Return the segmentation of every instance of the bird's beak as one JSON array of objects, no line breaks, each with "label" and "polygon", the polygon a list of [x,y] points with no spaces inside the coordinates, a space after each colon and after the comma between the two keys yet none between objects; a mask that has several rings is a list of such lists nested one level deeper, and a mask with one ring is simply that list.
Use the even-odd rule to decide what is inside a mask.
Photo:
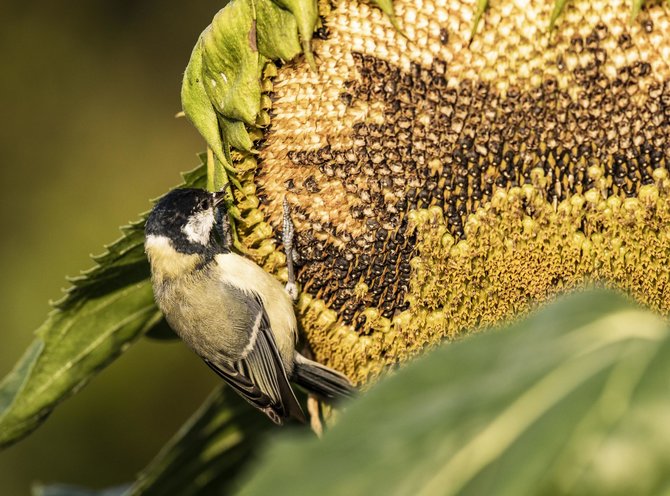
[{"label": "bird's beak", "polygon": [[213,207],[215,208],[219,206],[220,204],[224,202],[225,198],[225,190],[221,190],[221,191],[213,193]]}]

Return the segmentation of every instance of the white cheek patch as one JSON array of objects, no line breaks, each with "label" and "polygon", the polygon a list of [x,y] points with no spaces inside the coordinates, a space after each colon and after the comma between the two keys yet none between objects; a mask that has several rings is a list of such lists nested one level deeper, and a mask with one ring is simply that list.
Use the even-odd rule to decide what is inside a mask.
[{"label": "white cheek patch", "polygon": [[145,239],[145,246],[147,250],[153,249],[156,250],[165,250],[169,248],[172,249],[171,245],[168,238],[164,236],[149,234]]},{"label": "white cheek patch", "polygon": [[209,209],[198,213],[190,217],[188,222],[182,229],[188,240],[194,243],[198,243],[204,245],[208,244],[210,237],[211,230],[215,220],[213,210]]}]

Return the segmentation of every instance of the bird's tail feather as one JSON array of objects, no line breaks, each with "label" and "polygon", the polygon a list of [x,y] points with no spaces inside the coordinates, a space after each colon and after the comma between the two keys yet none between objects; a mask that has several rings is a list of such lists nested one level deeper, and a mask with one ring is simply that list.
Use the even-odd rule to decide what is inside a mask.
[{"label": "bird's tail feather", "polygon": [[314,394],[324,399],[333,400],[355,396],[356,389],[348,379],[342,374],[332,369],[318,363],[310,360],[297,353],[296,352],[295,364],[291,380],[309,392]]}]

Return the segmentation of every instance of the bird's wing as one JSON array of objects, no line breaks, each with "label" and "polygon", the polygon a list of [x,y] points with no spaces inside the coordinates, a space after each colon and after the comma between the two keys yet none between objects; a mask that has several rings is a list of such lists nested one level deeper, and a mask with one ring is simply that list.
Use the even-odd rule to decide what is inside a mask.
[{"label": "bird's wing", "polygon": [[235,324],[252,327],[238,329],[237,336],[249,336],[240,359],[232,362],[205,359],[205,362],[246,400],[264,413],[274,422],[281,425],[286,418],[293,417],[304,422],[305,418],[301,408],[289,383],[283,363],[277,347],[267,314],[260,298],[256,295],[251,295],[235,289],[228,288],[227,291],[240,291],[238,297],[251,301],[244,301],[252,311],[253,318]]}]

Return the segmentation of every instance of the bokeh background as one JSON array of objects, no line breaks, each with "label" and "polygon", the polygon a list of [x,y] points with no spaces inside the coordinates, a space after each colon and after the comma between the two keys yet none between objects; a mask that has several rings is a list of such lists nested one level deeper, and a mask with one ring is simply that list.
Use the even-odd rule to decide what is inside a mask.
[{"label": "bokeh background", "polygon": [[[174,1],[144,0],[3,0],[0,4],[2,27],[0,34],[0,294],[0,377],[8,373],[33,338],[33,333],[49,312],[48,300],[59,298],[67,275],[75,275],[92,264],[87,255],[101,252],[103,245],[119,237],[118,228],[149,208],[149,201],[180,181],[179,173],[197,166],[196,153],[205,146],[188,121],[173,117],[180,109],[179,93],[182,74],[195,40],[224,2],[209,0]],[[143,339],[75,396],[61,405],[42,427],[20,443],[0,453],[0,495],[29,495],[31,482],[61,482],[103,487],[129,481],[141,470],[204,399],[217,381],[213,374],[177,341],[166,343]]]}]

